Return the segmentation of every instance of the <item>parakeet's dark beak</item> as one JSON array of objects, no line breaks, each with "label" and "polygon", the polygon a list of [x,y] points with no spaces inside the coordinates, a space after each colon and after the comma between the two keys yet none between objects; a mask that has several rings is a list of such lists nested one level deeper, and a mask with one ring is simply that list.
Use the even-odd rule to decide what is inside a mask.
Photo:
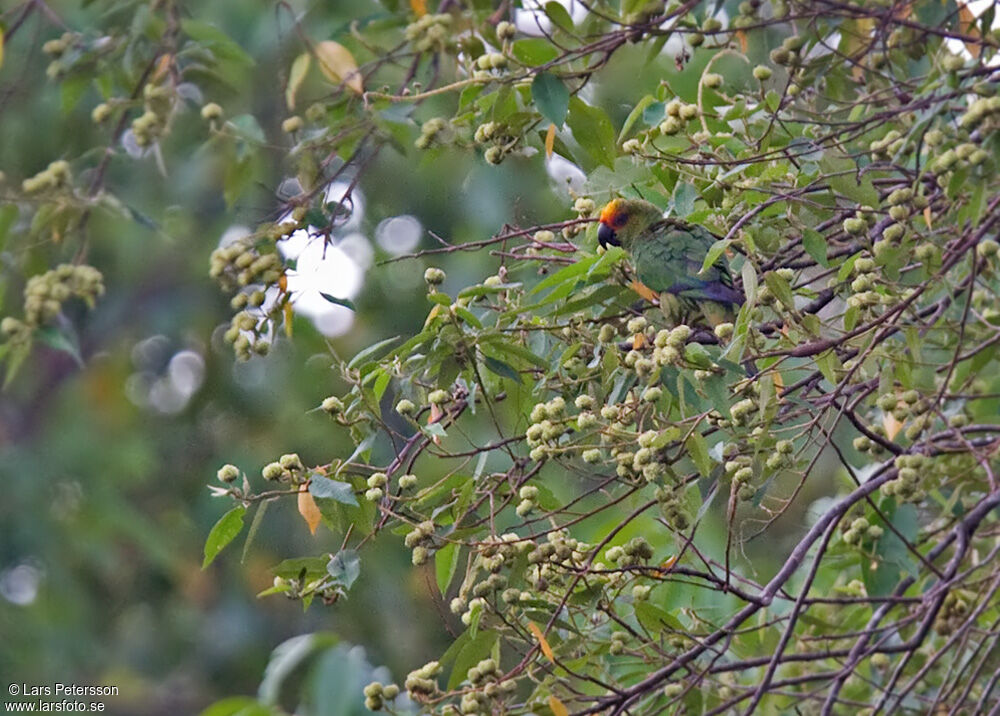
[{"label": "parakeet's dark beak", "polygon": [[608,224],[601,222],[599,226],[597,235],[599,244],[606,249],[609,245],[614,246],[620,246],[621,244],[617,238],[615,232]]}]

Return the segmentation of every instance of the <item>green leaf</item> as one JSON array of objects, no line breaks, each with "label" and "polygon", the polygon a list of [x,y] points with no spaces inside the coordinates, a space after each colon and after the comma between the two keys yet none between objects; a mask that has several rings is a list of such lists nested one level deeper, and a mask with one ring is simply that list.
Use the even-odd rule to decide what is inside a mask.
[{"label": "green leaf", "polygon": [[794,296],[790,286],[784,278],[773,271],[769,271],[764,274],[765,283],[773,295],[788,309],[794,311],[795,307],[794,302]]},{"label": "green leaf", "polygon": [[463,322],[478,329],[482,329],[483,325],[479,319],[469,310],[461,306],[456,304],[453,309],[456,316],[462,319]]},{"label": "green leaf", "polygon": [[266,142],[266,136],[263,130],[254,116],[250,114],[242,114],[234,117],[227,122],[226,126],[239,137],[244,140],[251,143],[261,145]]},{"label": "green leaf", "polygon": [[677,633],[685,633],[683,626],[676,617],[664,610],[646,601],[641,601],[634,604],[634,610],[638,621],[649,634],[655,635],[658,639],[665,629]]},{"label": "green leaf", "polygon": [[9,231],[16,221],[19,215],[19,210],[16,204],[4,204],[0,209],[0,252],[4,248]]},{"label": "green leaf", "polygon": [[84,363],[81,355],[78,341],[76,336],[69,329],[61,330],[54,326],[44,326],[34,330],[34,337],[42,343],[56,350],[66,353],[71,356],[80,368],[84,367]]},{"label": "green leaf", "polygon": [[320,292],[320,295],[327,301],[336,305],[344,306],[352,311],[357,311],[355,304],[351,300],[344,298],[338,298],[326,293]]},{"label": "green leaf", "polygon": [[301,665],[319,651],[329,648],[337,644],[339,640],[335,635],[327,633],[314,633],[291,637],[273,650],[258,690],[258,699],[266,705],[278,705],[282,687],[286,679]]},{"label": "green leaf", "polygon": [[208,45],[217,56],[234,61],[245,66],[250,67],[255,64],[253,58],[249,55],[234,41],[224,32],[209,24],[191,19],[185,19],[180,22],[183,33],[193,39]]},{"label": "green leaf", "polygon": [[576,96],[570,99],[567,121],[574,138],[589,156],[593,164],[603,164],[613,169],[615,156],[615,133],[610,120],[604,111],[599,108],[588,105]]},{"label": "green leaf", "polygon": [[699,273],[701,273],[705,271],[716,263],[730,244],[730,240],[719,240],[712,245],[706,255]]},{"label": "green leaf", "polygon": [[[645,121],[645,111],[652,105],[656,103],[655,97],[647,94],[638,102],[627,117],[619,133],[617,140],[618,143],[623,142],[632,127],[642,117]],[[662,102],[660,113],[662,116]]]},{"label": "green leaf", "polygon": [[362,363],[393,343],[399,340],[399,335],[391,338],[386,339],[364,349],[354,356],[348,364],[348,369],[360,366]]},{"label": "green leaf", "polygon": [[709,477],[712,469],[712,461],[709,455],[707,445],[703,436],[697,432],[692,432],[685,442],[685,446],[688,453],[700,473],[705,477]]},{"label": "green leaf", "polygon": [[315,498],[322,499],[331,499],[341,503],[354,506],[358,506],[357,500],[354,494],[353,486],[348,483],[330,479],[321,475],[314,473],[310,479],[309,490],[310,494]]},{"label": "green leaf", "polygon": [[563,126],[569,108],[570,94],[564,83],[552,73],[542,72],[535,76],[531,86],[532,99],[541,114],[552,123],[559,127]]},{"label": "green leaf", "polygon": [[756,302],[757,286],[758,286],[757,275],[754,267],[749,261],[745,261],[741,270],[741,276],[743,283],[743,288],[746,298],[746,305],[751,306]]},{"label": "green leaf", "polygon": [[206,540],[204,547],[204,558],[202,569],[207,568],[215,558],[240,532],[243,526],[243,519],[247,509],[243,505],[238,505],[223,515],[212,528]]},{"label": "green leaf", "polygon": [[307,557],[286,559],[270,569],[273,575],[287,579],[297,579],[302,578],[309,581],[326,574],[326,569],[329,562],[329,555],[318,557]]},{"label": "green leaf", "polygon": [[541,38],[527,38],[514,41],[511,46],[511,52],[515,59],[527,66],[540,66],[552,61],[559,55],[559,50],[548,40]]},{"label": "green leaf", "polygon": [[674,189],[672,200],[672,206],[675,215],[682,218],[689,216],[694,210],[694,204],[699,196],[697,189],[690,183],[678,181]]},{"label": "green leaf", "polygon": [[524,384],[518,371],[507,363],[487,355],[484,355],[484,364],[487,369],[499,376],[510,379],[519,384]]},{"label": "green leaf", "polygon": [[557,271],[549,276],[534,287],[530,293],[534,294],[562,283],[566,281],[579,276],[586,271],[598,260],[597,255],[584,258]]},{"label": "green leaf", "polygon": [[829,261],[827,255],[827,245],[825,237],[819,232],[813,229],[806,228],[803,231],[802,239],[803,247],[808,254],[822,266],[829,267]]},{"label": "green leaf", "polygon": [[353,585],[360,573],[360,558],[355,550],[347,549],[339,552],[331,558],[326,568],[327,573],[334,579],[336,583],[348,589]]},{"label": "green leaf", "polygon": [[[491,655],[499,641],[499,632],[492,630],[483,630],[474,635],[471,629],[465,633],[469,635],[469,640],[464,642],[454,659],[454,665],[449,677],[447,688],[452,689],[457,688],[460,683],[464,681],[470,668]],[[440,661],[444,662],[444,655]]]},{"label": "green leaf", "polygon": [[551,0],[544,5],[544,12],[556,27],[570,34],[574,32],[574,24],[572,18],[565,6],[562,3]]},{"label": "green leaf", "polygon": [[458,543],[454,542],[449,542],[435,553],[435,564],[436,580],[441,596],[445,597],[457,569],[460,555],[460,549]]},{"label": "green leaf", "polygon": [[200,712],[199,716],[273,716],[274,712],[251,697],[237,696],[223,699],[214,703]]},{"label": "green leaf", "polygon": [[272,500],[263,500],[259,505],[255,511],[246,539],[245,539],[240,561],[241,564],[245,564],[249,553],[250,548],[262,521],[265,513]]}]

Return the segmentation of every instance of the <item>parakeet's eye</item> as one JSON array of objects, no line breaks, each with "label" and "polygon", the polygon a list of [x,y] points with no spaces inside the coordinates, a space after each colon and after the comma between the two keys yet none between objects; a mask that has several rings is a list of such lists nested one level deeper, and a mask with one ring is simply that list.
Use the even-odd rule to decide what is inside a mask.
[{"label": "parakeet's eye", "polygon": [[628,215],[624,213],[619,213],[614,217],[612,221],[612,225],[617,228],[621,228],[627,223],[628,219]]}]

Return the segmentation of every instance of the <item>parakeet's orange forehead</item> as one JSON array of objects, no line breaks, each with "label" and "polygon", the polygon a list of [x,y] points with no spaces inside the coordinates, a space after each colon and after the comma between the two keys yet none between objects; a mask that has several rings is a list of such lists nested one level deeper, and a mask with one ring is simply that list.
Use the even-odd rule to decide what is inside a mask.
[{"label": "parakeet's orange forehead", "polygon": [[601,222],[609,225],[615,223],[614,220],[618,215],[622,209],[623,199],[617,198],[610,201],[603,209],[599,218]]}]

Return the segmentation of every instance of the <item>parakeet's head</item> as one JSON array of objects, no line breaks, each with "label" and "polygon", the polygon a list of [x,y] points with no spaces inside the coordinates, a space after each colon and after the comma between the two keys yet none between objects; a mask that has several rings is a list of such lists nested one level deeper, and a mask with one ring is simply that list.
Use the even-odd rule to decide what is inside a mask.
[{"label": "parakeet's head", "polygon": [[662,212],[658,207],[644,200],[615,198],[605,206],[600,215],[600,224],[598,230],[598,241],[605,249],[608,245],[619,246],[630,250],[634,240],[644,232],[649,226],[662,218]]}]

